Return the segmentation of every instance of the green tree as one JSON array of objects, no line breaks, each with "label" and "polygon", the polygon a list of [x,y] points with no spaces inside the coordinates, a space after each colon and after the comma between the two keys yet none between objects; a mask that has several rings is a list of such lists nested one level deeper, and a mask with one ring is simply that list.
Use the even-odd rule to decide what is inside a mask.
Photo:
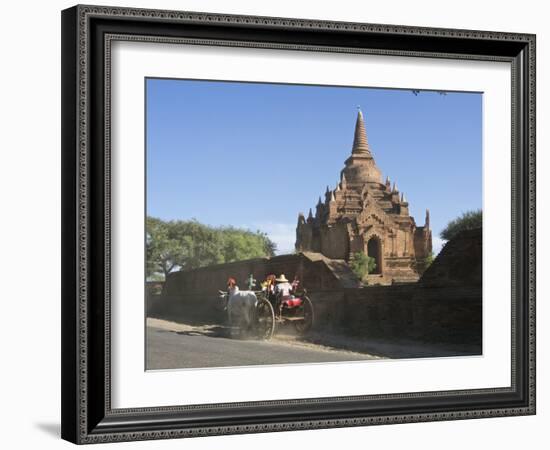
[{"label": "green tree", "polygon": [[196,220],[182,221],[163,221],[157,218],[147,217],[147,226],[146,248],[147,256],[147,275],[150,280],[157,274],[167,275],[174,270],[191,269],[217,264],[267,256],[275,256],[276,246],[265,233],[258,231],[254,232],[232,227],[213,227],[202,224]]},{"label": "green tree", "polygon": [[478,209],[480,210],[468,211],[457,218],[449,222],[445,228],[441,231],[440,236],[442,239],[449,240],[456,236],[460,231],[478,228],[482,228],[482,210]]},{"label": "green tree", "polygon": [[158,219],[148,217],[146,224],[146,266],[148,278],[159,278],[154,275],[160,274],[165,278],[169,273],[179,266],[183,265],[189,250],[188,245],[189,241],[174,239],[170,232],[170,225]]},{"label": "green tree", "polygon": [[352,255],[350,263],[350,267],[359,279],[363,280],[368,274],[373,272],[376,268],[375,258],[369,256],[363,252],[357,252]]}]

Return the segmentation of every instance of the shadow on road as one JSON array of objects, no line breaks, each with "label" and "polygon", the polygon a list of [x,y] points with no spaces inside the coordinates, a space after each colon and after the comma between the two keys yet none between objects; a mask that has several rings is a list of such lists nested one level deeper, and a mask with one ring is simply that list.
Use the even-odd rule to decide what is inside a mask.
[{"label": "shadow on road", "polygon": [[213,314],[212,317],[207,318],[201,317],[196,317],[191,314],[174,314],[167,316],[160,314],[149,314],[147,317],[151,319],[156,319],[171,322],[185,324],[190,326],[194,326],[199,327],[206,326],[219,325],[221,322],[216,314]]},{"label": "shadow on road", "polygon": [[300,335],[291,327],[284,326],[277,329],[275,337],[281,340],[294,341],[320,346],[337,351],[346,351],[364,354],[380,358],[398,359],[411,358],[445,357],[456,356],[477,356],[482,354],[481,344],[454,344],[434,342],[426,342],[408,338],[391,339],[352,336],[342,333],[323,333],[314,330],[305,335]]},{"label": "shadow on road", "polygon": [[219,326],[204,326],[192,330],[178,331],[174,331],[177,335],[192,336],[203,336],[215,338],[230,338],[230,332],[227,327]]},{"label": "shadow on road", "polygon": [[208,322],[178,321],[166,321],[162,319],[148,317],[146,326],[155,328],[158,333],[171,333],[183,336],[196,337],[221,338],[235,340],[258,340],[255,336],[254,330],[250,329],[243,331],[236,327],[231,327],[225,324]]},{"label": "shadow on road", "polygon": [[474,356],[482,354],[480,346],[474,345],[455,345],[427,342],[423,342],[410,339],[389,340],[372,338],[357,338],[333,334],[320,334],[314,332],[302,338],[306,342],[331,348],[368,354],[374,356],[393,359],[414,358],[442,357],[459,356]]}]

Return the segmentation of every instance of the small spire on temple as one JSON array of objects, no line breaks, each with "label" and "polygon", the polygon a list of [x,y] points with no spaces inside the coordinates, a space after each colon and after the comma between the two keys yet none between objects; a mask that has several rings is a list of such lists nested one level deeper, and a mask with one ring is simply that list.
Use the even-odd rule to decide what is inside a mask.
[{"label": "small spire on temple", "polygon": [[329,194],[330,190],[328,185],[327,184],[325,193],[326,195]]},{"label": "small spire on temple", "polygon": [[340,183],[337,183],[336,186],[335,191],[337,192],[341,190],[341,188]]},{"label": "small spire on temple", "polygon": [[398,190],[396,182],[394,181],[393,185],[392,192],[398,192]]},{"label": "small spire on temple", "polygon": [[430,228],[430,216],[429,209],[426,209],[425,222],[425,228],[428,229]]},{"label": "small spire on temple", "polygon": [[316,218],[320,218],[321,217],[322,209],[323,205],[321,201],[321,197],[319,197],[319,199],[318,203],[316,207],[316,211],[315,216]]},{"label": "small spire on temple", "polygon": [[332,202],[336,200],[335,199],[334,191],[331,191],[330,201]]},{"label": "small spire on temple", "polygon": [[309,208],[308,220],[311,220],[313,217],[312,210],[313,209]]},{"label": "small spire on temple", "polygon": [[347,185],[347,181],[344,173],[342,171],[341,178],[341,185],[342,189],[345,189]]},{"label": "small spire on temple", "polygon": [[404,193],[402,193],[401,196],[401,203],[408,203]]}]

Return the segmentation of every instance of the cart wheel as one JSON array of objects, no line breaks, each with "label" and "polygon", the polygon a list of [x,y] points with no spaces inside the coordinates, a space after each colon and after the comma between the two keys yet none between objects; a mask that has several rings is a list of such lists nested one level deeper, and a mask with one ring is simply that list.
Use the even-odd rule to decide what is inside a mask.
[{"label": "cart wheel", "polygon": [[304,300],[303,305],[303,311],[304,319],[299,321],[295,321],[294,324],[296,331],[300,334],[304,334],[308,332],[312,328],[314,320],[314,314],[313,305],[311,301],[308,297],[304,296],[303,299]]},{"label": "cart wheel", "polygon": [[273,308],[271,304],[268,300],[264,298],[259,298],[256,310],[257,314],[257,335],[259,339],[266,340],[270,340],[274,332],[275,326],[275,317]]}]

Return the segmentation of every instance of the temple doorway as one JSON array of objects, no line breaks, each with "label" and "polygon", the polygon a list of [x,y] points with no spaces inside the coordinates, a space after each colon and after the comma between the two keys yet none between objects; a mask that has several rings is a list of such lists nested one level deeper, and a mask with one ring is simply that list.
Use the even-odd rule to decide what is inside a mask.
[{"label": "temple doorway", "polygon": [[367,256],[374,258],[376,266],[372,272],[369,273],[374,274],[381,274],[381,245],[380,240],[376,237],[371,237],[368,242],[367,247]]}]

